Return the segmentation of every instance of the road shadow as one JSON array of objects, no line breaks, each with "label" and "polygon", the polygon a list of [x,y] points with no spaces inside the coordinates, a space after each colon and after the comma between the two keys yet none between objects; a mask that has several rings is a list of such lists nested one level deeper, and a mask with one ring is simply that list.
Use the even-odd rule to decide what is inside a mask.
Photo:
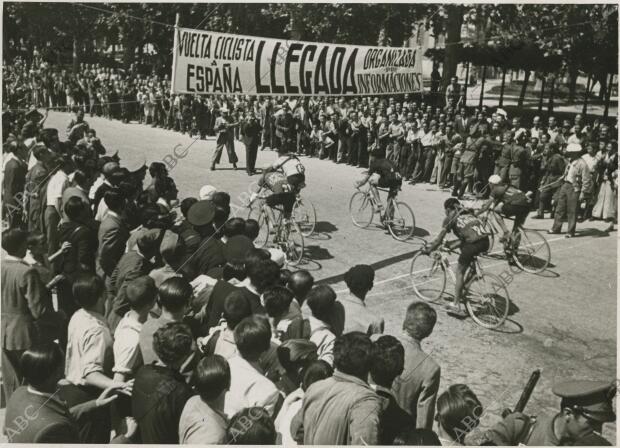
[{"label": "road shadow", "polygon": [[414,230],[413,235],[415,237],[423,237],[428,236],[431,234],[426,229],[419,227],[416,226]]},{"label": "road shadow", "polygon": [[[388,267],[392,265],[400,262],[404,260],[409,259],[416,253],[418,249],[410,251],[404,253],[375,262],[369,265],[376,271]],[[323,284],[330,285],[338,283],[344,280],[344,273],[325,278],[324,278],[316,282],[318,284]]]},{"label": "road shadow", "polygon": [[338,227],[331,223],[327,221],[318,221],[315,226],[314,232],[319,233],[332,233],[337,231]]},{"label": "road shadow", "polygon": [[586,229],[581,229],[576,233],[575,237],[579,238],[582,237],[591,236],[595,238],[605,237],[609,237],[610,235],[609,231],[596,229],[597,228],[584,228]]},{"label": "road shadow", "polygon": [[328,250],[317,245],[309,245],[304,247],[304,258],[312,260],[327,260],[335,258]]}]

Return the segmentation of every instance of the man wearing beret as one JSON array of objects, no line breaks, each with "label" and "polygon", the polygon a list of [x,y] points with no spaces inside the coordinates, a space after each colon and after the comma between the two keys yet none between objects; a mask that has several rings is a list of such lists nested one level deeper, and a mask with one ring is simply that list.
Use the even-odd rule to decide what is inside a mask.
[{"label": "man wearing beret", "polygon": [[601,432],[603,423],[616,421],[616,417],[611,403],[616,390],[612,383],[601,381],[567,381],[555,385],[552,389],[553,393],[561,398],[560,412],[552,416],[544,415],[533,417],[517,412],[509,415],[486,433],[488,441],[499,446],[514,446],[518,445],[539,446],[561,446],[584,445],[583,441],[595,439],[598,446],[605,440],[597,434]]}]

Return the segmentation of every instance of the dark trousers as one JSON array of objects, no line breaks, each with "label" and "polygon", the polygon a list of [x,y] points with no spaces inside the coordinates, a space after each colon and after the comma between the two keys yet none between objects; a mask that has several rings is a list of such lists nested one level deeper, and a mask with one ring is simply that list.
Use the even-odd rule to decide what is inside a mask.
[{"label": "dark trousers", "polygon": [[413,180],[418,181],[423,181],[425,172],[426,160],[429,153],[432,152],[432,147],[429,146],[421,148],[415,171],[413,174]]},{"label": "dark trousers", "polygon": [[420,155],[420,146],[416,143],[412,143],[408,155],[406,167],[405,172],[405,178],[408,179],[412,178],[415,170],[418,159]]},{"label": "dark trousers", "polygon": [[407,178],[407,169],[409,158],[412,150],[412,146],[410,143],[406,143],[402,146],[398,168],[400,173],[402,177]]},{"label": "dark trousers", "polygon": [[58,248],[58,226],[61,218],[57,211],[55,207],[51,206],[47,206],[44,213],[44,223],[46,236],[46,240],[48,251],[48,255],[53,254]]},{"label": "dark trousers", "polygon": [[431,178],[436,156],[436,150],[432,147],[426,147],[425,150],[425,165],[424,170],[423,181],[429,182]]},{"label": "dark trousers", "polygon": [[234,149],[234,145],[233,138],[226,135],[220,135],[217,139],[216,149],[215,150],[212,157],[211,164],[213,167],[220,162],[221,154],[225,147],[227,152],[229,163],[236,164],[238,160]]},{"label": "dark trousers", "polygon": [[445,156],[444,163],[443,165],[439,183],[440,185],[444,185],[447,183],[451,169],[453,157],[452,154],[446,154]]},{"label": "dark trousers", "polygon": [[567,233],[571,235],[575,235],[577,217],[577,213],[579,205],[579,193],[575,191],[573,185],[568,182],[564,182],[560,189],[557,201],[552,231],[556,232],[560,232],[562,227],[563,218],[565,215],[568,223]]},{"label": "dark trousers", "polygon": [[23,375],[19,365],[19,361],[25,350],[8,350],[2,347],[2,354],[1,359],[2,363],[1,368],[4,397],[4,402],[7,403],[11,396],[18,387],[21,386],[23,379]]},{"label": "dark trousers", "polygon": [[538,215],[543,217],[545,210],[551,208],[551,201],[553,197],[561,186],[557,188],[547,188],[542,191],[538,193]]},{"label": "dark trousers", "polygon": [[349,144],[348,163],[352,165],[357,165],[357,164],[359,160],[359,145],[360,141],[358,137],[352,137]]},{"label": "dark trousers", "polygon": [[255,165],[257,156],[258,148],[258,141],[249,144],[245,144],[246,169],[249,174],[255,170]]},{"label": "dark trousers", "polygon": [[[80,438],[83,443],[89,443],[108,444],[110,440],[111,425],[110,410],[109,406],[105,406],[81,415],[77,421],[79,428]],[[61,398],[65,400],[69,408],[86,402],[98,398],[102,390],[89,386],[77,386],[69,383],[59,387]]]}]

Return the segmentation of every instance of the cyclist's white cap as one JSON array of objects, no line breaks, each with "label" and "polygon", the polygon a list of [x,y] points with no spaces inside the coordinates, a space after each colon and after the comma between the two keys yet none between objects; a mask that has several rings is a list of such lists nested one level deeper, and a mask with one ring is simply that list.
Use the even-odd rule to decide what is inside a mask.
[{"label": "cyclist's white cap", "polygon": [[489,184],[494,185],[501,184],[502,182],[501,177],[498,175],[494,174],[489,177],[488,182]]},{"label": "cyclist's white cap", "polygon": [[199,196],[200,200],[210,200],[215,192],[217,191],[215,187],[210,185],[204,185],[200,190],[199,192]]}]

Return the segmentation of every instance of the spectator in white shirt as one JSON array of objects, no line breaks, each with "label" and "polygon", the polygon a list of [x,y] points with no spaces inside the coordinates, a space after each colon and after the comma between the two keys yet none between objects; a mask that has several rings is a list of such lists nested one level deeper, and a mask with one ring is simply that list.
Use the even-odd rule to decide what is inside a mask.
[{"label": "spectator in white shirt", "polygon": [[[103,281],[97,275],[85,274],[75,279],[72,290],[74,298],[82,308],[75,312],[69,322],[65,369],[65,378],[70,383],[62,387],[63,397],[70,407],[95,399],[108,387],[117,388],[130,395],[133,382],[114,381],[111,376],[113,361],[113,343],[109,328],[103,315],[105,308],[105,289]],[[85,443],[108,443],[110,439],[110,427],[109,412],[91,413],[78,422]]]},{"label": "spectator in white shirt", "polygon": [[51,162],[50,166],[59,166],[59,169],[53,174],[48,183],[47,188],[47,192],[46,209],[44,215],[44,225],[46,233],[48,248],[48,254],[52,254],[57,249],[58,243],[58,225],[61,219],[62,194],[69,183],[69,174],[73,172],[75,167],[73,161],[68,157],[59,157]]},{"label": "spectator in white shirt", "polygon": [[267,318],[260,316],[253,316],[243,319],[235,328],[234,335],[239,354],[229,359],[229,363],[231,371],[231,386],[226,395],[224,409],[229,418],[244,408],[255,406],[263,407],[272,417],[276,415],[282,402],[282,398],[278,390],[271,380],[265,377],[258,361],[270,348],[271,334],[271,328]]},{"label": "spectator in white shirt", "polygon": [[180,418],[179,427],[179,443],[184,444],[204,444],[211,445],[224,444],[226,440],[226,432],[228,421],[224,412],[224,398],[231,385],[231,374],[229,364],[222,356],[214,355],[203,358],[194,369],[193,384],[199,395],[194,396],[187,401]]},{"label": "spectator in white shirt", "polygon": [[308,295],[307,302],[312,314],[308,318],[310,326],[310,341],[317,345],[317,349],[318,359],[326,362],[330,365],[333,365],[334,357],[333,353],[334,343],[336,339],[334,331],[330,322],[335,314],[336,304],[336,294],[331,287],[324,285],[319,285],[312,289]]},{"label": "spectator in white shirt", "polygon": [[114,380],[123,382],[133,377],[138,368],[143,364],[139,343],[139,338],[142,325],[147,319],[149,312],[154,305],[157,292],[153,279],[147,276],[142,276],[131,281],[126,287],[126,296],[130,309],[120,321],[115,331],[113,348],[114,356]]},{"label": "spectator in white shirt", "polygon": [[345,274],[344,279],[350,293],[338,298],[344,307],[345,311],[344,333],[348,333],[356,331],[369,335],[383,333],[384,327],[384,322],[383,318],[379,317],[374,313],[367,309],[365,302],[366,296],[373,286],[374,280],[374,270],[369,265],[355,265]]}]

